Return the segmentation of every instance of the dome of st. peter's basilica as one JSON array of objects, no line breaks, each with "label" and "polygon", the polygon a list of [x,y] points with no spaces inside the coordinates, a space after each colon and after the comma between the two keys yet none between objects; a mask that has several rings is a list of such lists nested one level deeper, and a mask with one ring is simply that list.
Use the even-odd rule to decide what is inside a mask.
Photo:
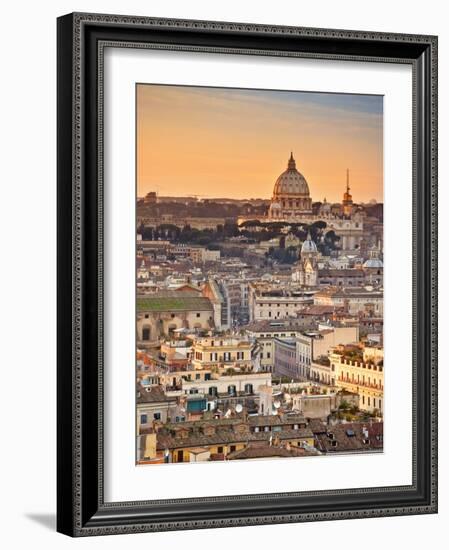
[{"label": "dome of st. peter's basilica", "polygon": [[275,183],[269,213],[269,218],[286,219],[291,219],[302,215],[311,213],[312,203],[308,184],[305,178],[296,168],[296,163],[292,153],[291,154],[287,168],[277,179]]}]

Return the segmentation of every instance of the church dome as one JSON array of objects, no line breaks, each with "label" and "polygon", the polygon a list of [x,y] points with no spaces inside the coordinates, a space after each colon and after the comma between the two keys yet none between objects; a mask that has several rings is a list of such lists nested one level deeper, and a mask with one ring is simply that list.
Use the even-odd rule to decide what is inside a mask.
[{"label": "church dome", "polygon": [[366,260],[364,264],[363,265],[364,268],[371,268],[378,269],[383,268],[383,262],[378,258],[371,258],[367,260]]},{"label": "church dome", "polygon": [[286,169],[278,178],[275,183],[273,194],[273,197],[294,196],[309,197],[310,192],[308,184],[305,178],[296,168],[296,163],[292,153],[288,163],[287,171]]}]

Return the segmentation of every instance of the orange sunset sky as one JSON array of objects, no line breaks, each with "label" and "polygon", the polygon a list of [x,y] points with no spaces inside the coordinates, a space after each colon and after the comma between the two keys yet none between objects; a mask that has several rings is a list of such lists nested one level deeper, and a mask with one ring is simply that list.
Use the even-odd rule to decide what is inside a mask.
[{"label": "orange sunset sky", "polygon": [[383,201],[383,100],[382,96],[215,88],[138,84],[137,89],[137,193],[141,197],[151,190],[165,196],[198,195],[202,197],[257,198],[270,198],[275,180],[286,169],[288,158],[292,150],[298,167],[308,182],[313,201],[341,201],[346,182],[346,168],[350,169],[350,184],[354,202],[367,202],[372,199]]}]

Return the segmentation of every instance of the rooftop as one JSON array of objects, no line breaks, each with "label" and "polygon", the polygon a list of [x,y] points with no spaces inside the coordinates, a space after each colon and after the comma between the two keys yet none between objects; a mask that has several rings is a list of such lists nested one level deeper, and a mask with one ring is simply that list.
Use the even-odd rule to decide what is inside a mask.
[{"label": "rooftop", "polygon": [[304,324],[293,320],[281,320],[275,321],[264,320],[260,321],[255,321],[250,323],[243,327],[246,331],[255,332],[268,332],[291,331],[298,331],[304,329]]},{"label": "rooftop", "polygon": [[168,311],[172,312],[179,311],[212,311],[213,307],[209,299],[204,297],[200,297],[195,293],[186,291],[181,293],[176,291],[159,292],[151,295],[137,296],[137,312],[156,311]]},{"label": "rooftop", "polygon": [[273,458],[282,457],[295,457],[304,456],[313,452],[307,451],[303,448],[292,447],[288,448],[285,446],[263,445],[253,443],[241,450],[232,452],[227,455],[227,460],[242,459]]},{"label": "rooftop", "polygon": [[[171,449],[175,448],[198,447],[243,442],[252,442],[259,441],[269,443],[270,438],[276,437],[280,440],[295,440],[313,438],[313,433],[309,428],[287,429],[273,433],[271,432],[251,432],[246,424],[241,430],[235,430],[231,427],[223,427],[218,429],[213,433],[206,434],[200,430],[193,429],[186,432],[181,436],[174,431],[170,432],[165,429],[161,429],[157,434],[157,449],[162,450],[167,448]],[[178,427],[181,432],[184,423],[180,423]]]},{"label": "rooftop", "polygon": [[342,298],[360,297],[381,298],[383,295],[383,290],[378,288],[370,287],[362,287],[342,288],[331,287],[321,290],[315,294],[315,298],[325,297]]},{"label": "rooftop", "polygon": [[383,422],[360,422],[344,423],[326,427],[323,423],[311,422],[308,426],[314,433],[318,449],[323,452],[357,452],[369,450],[383,450]]},{"label": "rooftop", "polygon": [[153,386],[145,387],[138,383],[137,390],[137,403],[140,404],[148,403],[171,402],[176,402],[176,397],[172,396],[167,396],[163,390],[160,386]]}]

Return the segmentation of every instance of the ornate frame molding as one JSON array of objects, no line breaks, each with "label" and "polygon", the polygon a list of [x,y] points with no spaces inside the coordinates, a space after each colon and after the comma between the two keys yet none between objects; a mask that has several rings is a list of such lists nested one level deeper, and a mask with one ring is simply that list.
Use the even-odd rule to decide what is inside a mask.
[{"label": "ornate frame molding", "polygon": [[[429,513],[437,512],[437,37],[431,36],[186,20],[76,13],[58,19],[58,419],[58,531],[75,536],[81,536],[167,530],[188,529]],[[104,503],[102,471],[103,435],[103,339],[102,334],[103,312],[103,144],[103,53],[106,46],[126,48],[146,48],[219,53],[301,57],[411,64],[413,68],[413,182],[414,282],[414,343],[413,348],[414,438],[413,484],[409,487],[392,487],[298,493],[247,495],[155,501]],[[298,498],[318,501],[322,497],[342,501],[334,512],[314,502],[310,511],[296,503],[297,510],[277,513],[250,513],[249,507],[255,500],[286,510],[293,506],[278,507],[280,501]],[[222,508],[212,517],[200,508],[195,516],[187,511],[195,504],[202,505],[206,502]],[[96,300],[97,326],[92,331],[92,319],[86,317],[86,306]],[[150,511],[157,506],[172,507],[169,516],[160,517]],[[418,455],[418,439],[429,442],[424,462]],[[87,427],[85,417],[94,413],[97,420],[94,429]],[[379,492],[393,497],[384,507],[378,497]],[[190,36],[203,44],[189,44],[184,41]],[[95,245],[86,243],[86,232],[95,239]],[[97,120],[88,119],[94,105]],[[182,33],[184,42],[177,43],[178,33]],[[418,311],[425,315],[418,323]],[[424,374],[417,370],[420,361]],[[73,131],[67,136],[68,125]]]}]

